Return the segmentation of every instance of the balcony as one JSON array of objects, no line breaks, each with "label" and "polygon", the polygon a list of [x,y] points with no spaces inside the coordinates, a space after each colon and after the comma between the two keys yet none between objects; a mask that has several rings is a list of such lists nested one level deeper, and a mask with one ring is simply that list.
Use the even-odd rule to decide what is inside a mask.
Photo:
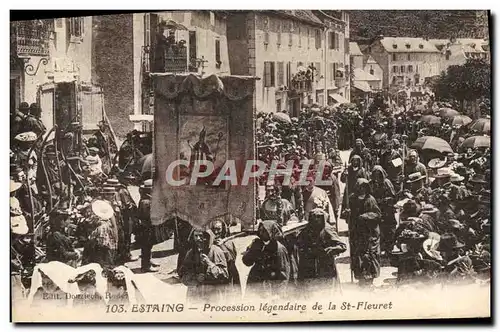
[{"label": "balcony", "polygon": [[153,59],[151,69],[154,72],[158,72],[181,73],[188,72],[188,64],[189,66],[187,48],[185,45],[185,40],[180,41],[176,42],[159,43],[153,51]]},{"label": "balcony", "polygon": [[292,90],[293,90],[297,93],[301,93],[312,92],[312,81],[306,80],[302,81],[300,81],[292,82],[291,85]]},{"label": "balcony", "polygon": [[20,21],[12,23],[11,46],[15,51],[15,52],[18,57],[49,56],[49,40],[51,31],[53,31],[53,20],[33,20],[31,21]]}]

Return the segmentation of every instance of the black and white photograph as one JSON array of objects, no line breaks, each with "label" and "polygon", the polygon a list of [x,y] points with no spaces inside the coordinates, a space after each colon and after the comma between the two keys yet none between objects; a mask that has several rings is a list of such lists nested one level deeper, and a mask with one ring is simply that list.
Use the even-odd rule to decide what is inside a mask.
[{"label": "black and white photograph", "polygon": [[491,318],[492,206],[492,61],[491,12],[487,10],[360,10],[185,10],[89,12],[33,12],[25,19],[22,11],[11,11],[10,32],[10,251],[11,321],[16,323],[59,322],[274,322]]}]

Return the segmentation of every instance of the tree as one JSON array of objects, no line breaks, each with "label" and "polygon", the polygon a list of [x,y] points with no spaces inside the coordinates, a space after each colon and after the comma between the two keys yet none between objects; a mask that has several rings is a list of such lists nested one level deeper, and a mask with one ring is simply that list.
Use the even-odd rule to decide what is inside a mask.
[{"label": "tree", "polygon": [[490,65],[482,59],[468,59],[464,65],[455,65],[448,68],[446,73],[442,73],[434,85],[434,92],[437,99],[454,99],[460,102],[462,112],[464,109],[465,101],[473,102],[477,110],[477,101],[490,97],[491,81]]}]

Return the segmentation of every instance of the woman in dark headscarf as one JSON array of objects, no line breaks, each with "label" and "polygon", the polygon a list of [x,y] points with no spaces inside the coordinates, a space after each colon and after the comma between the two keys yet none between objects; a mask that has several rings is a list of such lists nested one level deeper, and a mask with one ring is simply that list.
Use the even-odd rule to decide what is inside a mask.
[{"label": "woman in dark headscarf", "polygon": [[361,163],[364,168],[372,169],[371,168],[372,157],[369,150],[365,145],[364,141],[359,138],[355,140],[355,145],[349,156],[349,163],[352,163],[352,158],[355,156],[359,156],[361,159]]},{"label": "woman in dark headscarf", "polygon": [[187,298],[192,301],[205,301],[205,303],[216,302],[223,300],[225,288],[220,286],[227,284],[229,279],[228,266],[225,254],[218,246],[214,245],[215,237],[214,233],[210,230],[202,230],[194,229],[191,234],[191,248],[187,253],[182,264],[179,274],[183,283],[188,287]]},{"label": "woman in dark headscarf", "polygon": [[258,238],[255,239],[243,254],[242,261],[247,266],[252,266],[247,281],[247,291],[264,298],[271,296],[281,296],[286,297],[287,284],[290,279],[291,269],[288,252],[284,245],[280,242],[283,238],[283,234],[277,223],[271,220],[264,220],[259,224],[258,231]]},{"label": "woman in dark headscarf", "polygon": [[346,184],[344,191],[343,199],[342,204],[342,210],[346,209],[346,198],[352,194],[356,184],[357,179],[361,178],[368,179],[368,175],[365,169],[361,166],[362,161],[360,156],[354,155],[350,160],[350,164],[348,168],[344,170],[344,171],[341,175],[340,180]]},{"label": "woman in dark headscarf", "polygon": [[354,273],[354,277],[359,280],[360,286],[371,286],[374,278],[378,277],[380,273],[380,225],[381,212],[374,197],[370,193],[369,181],[365,179],[358,179],[353,193],[350,197],[350,210],[349,227],[351,267]]},{"label": "woman in dark headscarf", "polygon": [[325,291],[331,289],[333,280],[338,285],[339,281],[335,261],[336,256],[346,251],[346,247],[332,227],[325,227],[328,214],[322,209],[318,208],[311,211],[308,224],[298,235],[297,244],[299,255],[298,280],[302,293],[306,296],[312,295],[313,291]]},{"label": "woman in dark headscarf", "polygon": [[240,285],[239,276],[235,263],[236,257],[238,252],[236,247],[234,241],[227,239],[230,235],[230,230],[228,225],[222,219],[216,219],[210,223],[210,228],[215,235],[215,239],[214,244],[220,248],[224,252],[228,266],[229,277],[229,281],[230,285]]},{"label": "woman in dark headscarf", "polygon": [[387,177],[387,174],[381,165],[376,165],[373,169],[371,174],[373,195],[382,213],[380,228],[381,234],[381,246],[382,252],[388,253],[391,251],[394,238],[394,234],[397,224],[395,217],[394,205],[396,204],[395,197],[396,193],[393,185]]}]

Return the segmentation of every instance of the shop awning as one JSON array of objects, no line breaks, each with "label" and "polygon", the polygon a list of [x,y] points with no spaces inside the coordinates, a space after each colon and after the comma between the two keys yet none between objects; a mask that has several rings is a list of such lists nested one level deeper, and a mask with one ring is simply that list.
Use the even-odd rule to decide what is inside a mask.
[{"label": "shop awning", "polygon": [[349,101],[342,96],[336,93],[330,93],[329,96],[334,99],[337,103],[343,104],[345,103],[349,103]]},{"label": "shop awning", "polygon": [[372,91],[368,82],[364,81],[354,81],[354,87],[364,92],[370,92]]}]

